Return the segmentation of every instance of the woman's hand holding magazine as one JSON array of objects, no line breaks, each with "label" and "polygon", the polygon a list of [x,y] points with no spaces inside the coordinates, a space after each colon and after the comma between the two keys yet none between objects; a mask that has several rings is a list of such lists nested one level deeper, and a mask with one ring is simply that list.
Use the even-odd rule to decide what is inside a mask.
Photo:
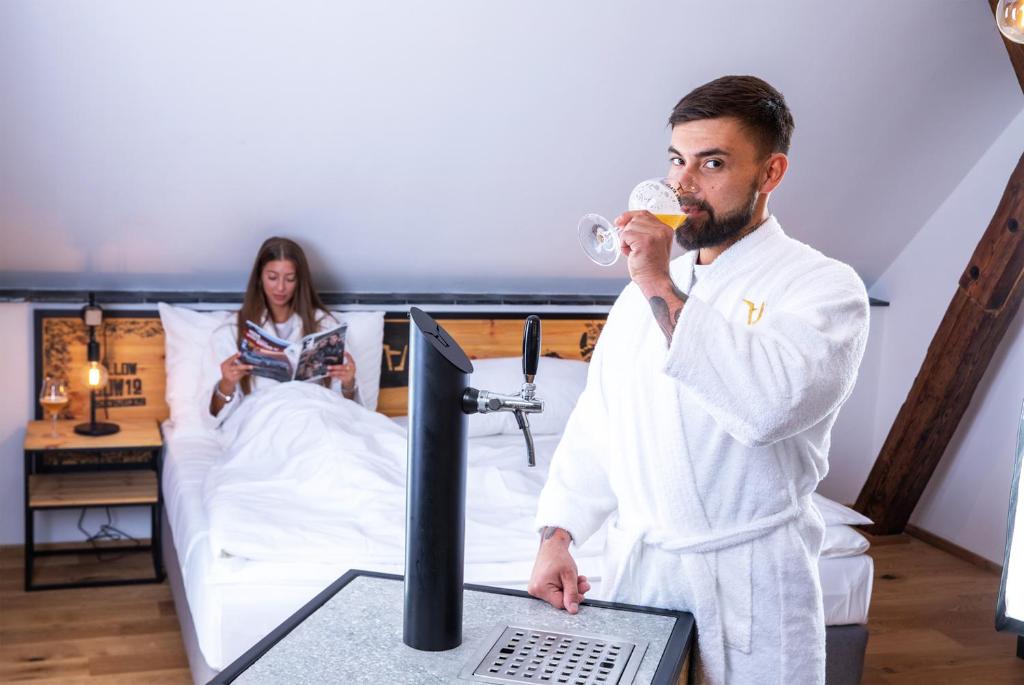
[{"label": "woman's hand holding magazine", "polygon": [[240,360],[241,353],[236,353],[220,364],[222,378],[219,384],[219,389],[222,395],[229,395],[233,394],[240,380],[252,371],[252,366]]},{"label": "woman's hand holding magazine", "polygon": [[356,367],[354,359],[350,353],[344,352],[344,363],[337,365],[327,365],[327,373],[331,378],[339,381],[343,394],[350,399],[355,391],[356,379]]}]

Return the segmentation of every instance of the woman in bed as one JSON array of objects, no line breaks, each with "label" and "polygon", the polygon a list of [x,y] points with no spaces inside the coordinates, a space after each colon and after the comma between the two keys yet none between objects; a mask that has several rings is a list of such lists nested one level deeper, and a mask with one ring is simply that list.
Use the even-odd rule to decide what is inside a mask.
[{"label": "woman in bed", "polygon": [[[325,308],[313,286],[307,259],[301,247],[288,238],[273,237],[266,240],[259,250],[249,278],[242,306],[238,312],[236,325],[230,328],[234,335],[230,336],[228,330],[218,331],[214,338],[215,353],[220,354],[220,377],[212,389],[209,407],[209,417],[212,424],[219,427],[237,408],[246,396],[278,382],[268,378],[251,375],[252,366],[242,362],[238,350],[246,330],[246,321],[252,321],[283,339],[296,342],[306,335],[335,327],[340,324]],[[347,398],[362,403],[356,385],[356,369],[353,357],[345,351],[343,364],[327,366],[329,378],[322,383]]]}]

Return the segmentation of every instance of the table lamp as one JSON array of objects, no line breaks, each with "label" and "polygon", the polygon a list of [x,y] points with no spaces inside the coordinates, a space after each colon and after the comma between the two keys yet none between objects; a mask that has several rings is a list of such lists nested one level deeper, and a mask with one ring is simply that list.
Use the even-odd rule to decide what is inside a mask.
[{"label": "table lamp", "polygon": [[96,422],[96,395],[99,390],[106,387],[108,376],[107,370],[101,361],[100,347],[95,335],[96,327],[102,324],[102,308],[95,304],[95,295],[90,293],[89,304],[82,309],[82,317],[89,330],[89,340],[87,346],[87,357],[88,363],[83,376],[86,385],[90,390],[90,422],[74,426],[74,431],[79,434],[91,436],[100,436],[113,434],[118,432],[120,428],[117,424],[100,422]]}]

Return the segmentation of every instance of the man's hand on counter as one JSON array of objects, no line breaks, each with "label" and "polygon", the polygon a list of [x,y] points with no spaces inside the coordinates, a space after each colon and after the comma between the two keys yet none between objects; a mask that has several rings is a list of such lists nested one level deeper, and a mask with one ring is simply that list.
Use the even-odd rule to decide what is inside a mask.
[{"label": "man's hand on counter", "polygon": [[578,574],[578,569],[568,549],[572,539],[568,532],[561,528],[545,527],[541,532],[541,544],[535,561],[527,591],[533,596],[548,602],[557,609],[565,609],[571,614],[576,614],[579,609],[579,604],[584,598],[584,594],[592,588],[586,577]]}]

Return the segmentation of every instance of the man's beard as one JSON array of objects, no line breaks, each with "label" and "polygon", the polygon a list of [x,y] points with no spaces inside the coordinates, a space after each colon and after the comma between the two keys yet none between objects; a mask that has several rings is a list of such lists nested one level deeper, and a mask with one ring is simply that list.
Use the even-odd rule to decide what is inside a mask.
[{"label": "man's beard", "polygon": [[686,251],[709,247],[714,247],[729,241],[751,223],[755,210],[755,206],[758,195],[755,182],[751,188],[749,198],[739,209],[717,218],[711,206],[695,199],[691,202],[684,198],[684,203],[702,209],[706,214],[703,224],[699,225],[689,218],[675,231],[676,242]]}]

